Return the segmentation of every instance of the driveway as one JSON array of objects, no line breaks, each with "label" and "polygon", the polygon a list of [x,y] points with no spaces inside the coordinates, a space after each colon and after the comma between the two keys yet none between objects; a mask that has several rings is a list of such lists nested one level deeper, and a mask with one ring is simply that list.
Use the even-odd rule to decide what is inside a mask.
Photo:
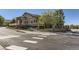
[{"label": "driveway", "polygon": [[22,30],[20,31],[18,31],[6,28],[7,27],[0,27],[0,49],[3,50],[79,50],[79,34],[77,33],[69,33],[71,32],[65,33],[57,33],[43,32],[36,32],[26,31],[22,32]]}]

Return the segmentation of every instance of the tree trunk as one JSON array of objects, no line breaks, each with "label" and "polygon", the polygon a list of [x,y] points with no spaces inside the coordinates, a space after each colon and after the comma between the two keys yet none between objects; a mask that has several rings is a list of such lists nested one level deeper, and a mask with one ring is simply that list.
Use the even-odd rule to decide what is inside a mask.
[{"label": "tree trunk", "polygon": [[52,25],[52,29],[55,30],[55,25]]},{"label": "tree trunk", "polygon": [[39,25],[38,23],[37,29],[39,29]]}]

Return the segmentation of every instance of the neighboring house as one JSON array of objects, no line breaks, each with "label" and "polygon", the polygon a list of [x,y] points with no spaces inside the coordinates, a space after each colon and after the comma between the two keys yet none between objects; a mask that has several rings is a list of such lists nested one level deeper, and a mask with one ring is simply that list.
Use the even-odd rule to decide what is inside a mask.
[{"label": "neighboring house", "polygon": [[23,28],[28,27],[37,27],[37,17],[38,15],[31,14],[26,12],[27,13],[25,13],[21,16],[15,18],[15,23],[14,24],[18,27],[25,27]]}]

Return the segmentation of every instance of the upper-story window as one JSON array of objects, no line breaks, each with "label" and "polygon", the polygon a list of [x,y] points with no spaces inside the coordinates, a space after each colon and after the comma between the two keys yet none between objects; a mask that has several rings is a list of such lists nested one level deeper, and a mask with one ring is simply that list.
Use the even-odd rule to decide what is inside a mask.
[{"label": "upper-story window", "polygon": [[38,21],[35,19],[34,22],[35,23]]},{"label": "upper-story window", "polygon": [[33,23],[33,21],[30,22]]}]

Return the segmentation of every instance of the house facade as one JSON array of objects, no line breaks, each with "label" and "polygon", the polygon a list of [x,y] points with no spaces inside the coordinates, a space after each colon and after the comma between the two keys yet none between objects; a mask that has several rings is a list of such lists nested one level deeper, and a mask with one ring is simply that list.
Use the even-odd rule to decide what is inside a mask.
[{"label": "house facade", "polygon": [[28,13],[24,13],[23,15],[15,18],[15,22],[17,27],[37,27],[37,15],[32,14]]}]

